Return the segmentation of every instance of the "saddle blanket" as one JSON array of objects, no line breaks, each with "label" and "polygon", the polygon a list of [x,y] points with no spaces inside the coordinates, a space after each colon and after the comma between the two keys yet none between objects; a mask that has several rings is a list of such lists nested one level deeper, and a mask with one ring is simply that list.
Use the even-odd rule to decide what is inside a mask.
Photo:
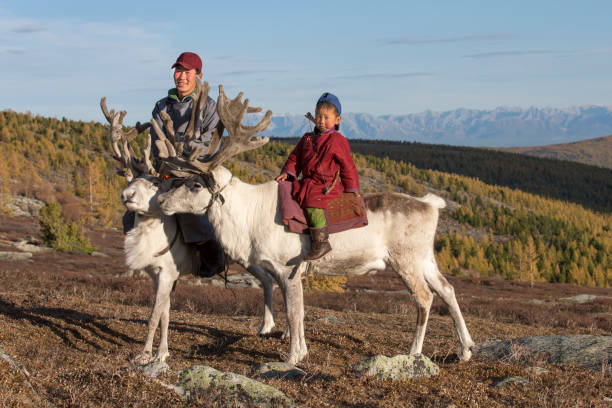
[{"label": "saddle blanket", "polygon": [[[366,206],[363,197],[350,193],[344,193],[337,199],[332,201],[324,211],[327,221],[328,233],[334,233],[341,232],[349,229],[362,227],[368,224]],[[308,229],[307,220],[304,211],[292,197],[292,183],[288,181],[284,180],[278,183],[279,202],[282,219],[284,224],[288,227],[291,232],[298,233],[309,233]]]}]

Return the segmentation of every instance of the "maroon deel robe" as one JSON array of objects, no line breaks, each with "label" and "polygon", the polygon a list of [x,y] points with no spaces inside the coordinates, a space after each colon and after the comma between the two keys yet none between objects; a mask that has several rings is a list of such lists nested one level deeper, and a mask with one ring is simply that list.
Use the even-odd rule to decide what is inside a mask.
[{"label": "maroon deel robe", "polygon": [[[312,133],[305,134],[300,140],[288,158],[281,172],[294,176],[293,196],[302,207],[327,208],[329,202],[337,198],[344,192],[359,191],[359,185],[358,174],[350,152],[348,140],[339,133],[332,129],[317,136]],[[326,196],[323,192],[324,188],[332,185],[335,175],[338,170],[340,171],[340,179],[335,186]],[[302,179],[296,180],[301,173]]]}]

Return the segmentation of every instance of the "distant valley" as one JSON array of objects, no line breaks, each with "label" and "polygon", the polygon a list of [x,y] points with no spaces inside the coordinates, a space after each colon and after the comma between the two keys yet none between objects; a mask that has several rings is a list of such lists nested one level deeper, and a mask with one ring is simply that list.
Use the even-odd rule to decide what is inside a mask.
[{"label": "distant valley", "polygon": [[[345,113],[340,131],[349,139],[368,139],[479,147],[492,146],[500,147],[537,146],[571,142],[599,137],[612,134],[612,107],[600,106],[583,106],[563,109],[545,108],[514,108],[502,107],[491,110],[461,109],[443,112],[428,111],[416,114],[375,116],[362,113]],[[287,137],[300,136],[312,127],[302,114],[282,114],[273,116],[271,126],[263,133],[268,136]],[[255,124],[256,116],[249,119]]]}]

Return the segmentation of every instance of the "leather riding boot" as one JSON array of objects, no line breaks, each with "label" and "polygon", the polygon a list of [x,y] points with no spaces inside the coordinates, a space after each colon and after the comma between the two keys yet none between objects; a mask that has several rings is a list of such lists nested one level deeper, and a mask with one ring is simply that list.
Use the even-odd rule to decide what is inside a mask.
[{"label": "leather riding boot", "polygon": [[322,227],[316,228],[310,228],[310,232],[312,241],[311,250],[302,260],[309,261],[316,260],[322,257],[328,253],[332,250],[331,246],[328,240],[329,234],[326,226]]},{"label": "leather riding boot", "polygon": [[214,240],[210,240],[196,245],[196,249],[198,250],[200,259],[200,267],[196,276],[205,277],[211,277],[217,274],[221,274],[225,270],[224,257],[224,253],[222,248],[218,242]]}]

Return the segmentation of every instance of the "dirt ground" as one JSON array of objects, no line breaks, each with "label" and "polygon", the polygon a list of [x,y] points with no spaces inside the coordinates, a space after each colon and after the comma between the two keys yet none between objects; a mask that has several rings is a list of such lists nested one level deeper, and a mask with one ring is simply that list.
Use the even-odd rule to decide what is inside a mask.
[{"label": "dirt ground", "polygon": [[[93,243],[106,257],[48,251],[35,253],[31,259],[22,261],[0,261],[0,348],[27,372],[32,389],[21,372],[0,358],[0,407],[164,407],[217,406],[216,395],[201,395],[197,401],[188,402],[136,370],[130,370],[130,361],[140,350],[146,334],[146,323],[152,303],[152,286],[148,278],[126,276],[122,255],[123,236],[117,230],[89,231]],[[491,362],[478,357],[460,364],[455,354],[458,344],[450,317],[439,299],[434,302],[422,352],[441,366],[440,374],[434,378],[395,382],[355,377],[352,365],[376,354],[391,356],[409,351],[416,315],[413,300],[396,277],[383,274],[348,279],[345,294],[317,292],[305,296],[307,305],[305,328],[309,354],[300,367],[309,374],[301,381],[262,380],[286,393],[298,406],[313,407],[612,407],[612,377],[607,369],[592,371],[579,367],[551,365],[534,359],[530,365],[548,368],[549,374],[536,375],[515,361]],[[255,365],[285,358],[289,345],[279,337],[286,324],[280,294],[275,292],[276,329],[273,335],[263,338],[255,336],[261,320],[263,297],[260,289],[195,285],[192,277],[180,281],[173,295],[169,339],[171,368],[177,370],[197,364],[250,376]],[[582,305],[557,299],[585,293],[612,297],[611,290],[554,284],[528,284],[497,279],[465,279],[450,277],[474,342],[538,335],[569,334],[612,334],[612,300],[603,298]],[[39,235],[37,222],[33,218],[0,216],[0,251],[16,251],[12,244],[21,239],[35,240]],[[528,378],[529,384],[492,387],[493,381],[512,374]],[[174,374],[164,374],[161,379],[168,384],[177,380]],[[332,315],[341,322],[335,324],[320,318]],[[241,272],[236,265],[231,272]]]}]

